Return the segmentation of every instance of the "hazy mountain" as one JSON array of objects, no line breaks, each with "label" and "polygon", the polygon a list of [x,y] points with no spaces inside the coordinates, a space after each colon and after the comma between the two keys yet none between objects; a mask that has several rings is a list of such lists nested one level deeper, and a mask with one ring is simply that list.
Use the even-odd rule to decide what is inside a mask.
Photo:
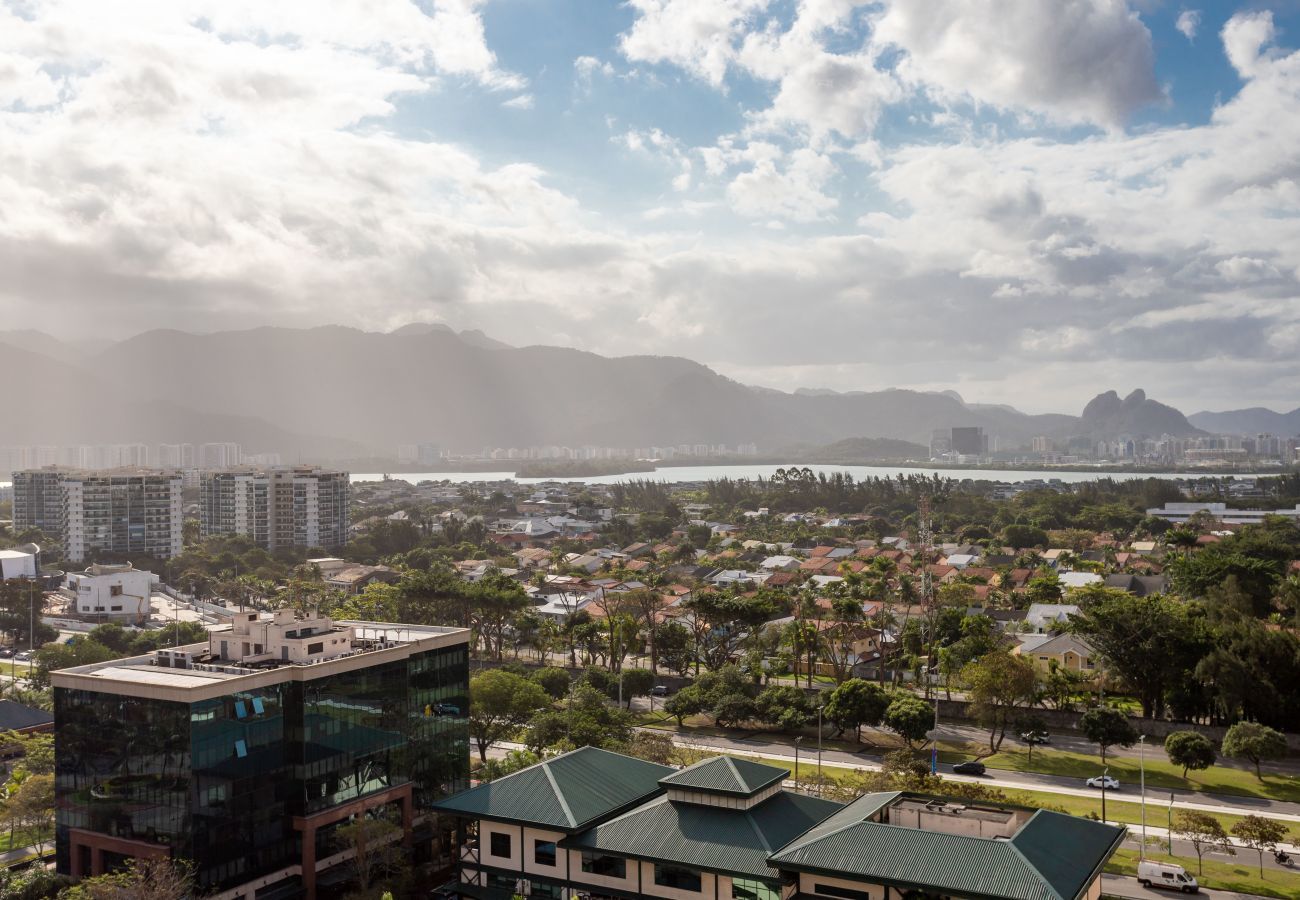
[{"label": "hazy mountain", "polygon": [[418,323],[384,335],[334,325],[309,329],[266,328],[198,335],[174,331],[151,331],[111,346],[85,360],[85,372],[43,357],[9,358],[0,369],[12,384],[33,383],[30,372],[41,372],[39,395],[19,418],[23,429],[5,437],[7,443],[235,440],[254,451],[279,451],[287,457],[338,458],[393,455],[397,444],[431,441],[457,451],[538,445],[651,447],[691,443],[757,443],[762,451],[794,446],[817,447],[850,441],[835,452],[868,451],[892,458],[919,455],[934,430],[980,425],[1006,445],[1017,446],[1037,435],[1194,432],[1181,414],[1136,392],[1123,402],[1111,392],[1090,403],[1084,417],[1025,414],[1006,406],[967,404],[957,393],[896,390],[842,393],[814,390],[791,393],[739,384],[698,363],[678,357],[631,356],[611,358],[577,350],[547,346],[509,347],[478,332],[457,333],[442,324]]},{"label": "hazy mountain", "polygon": [[858,438],[845,439],[801,453],[799,458],[819,462],[852,462],[866,460],[887,460],[916,459],[928,457],[929,450],[928,446],[901,440],[886,438]]},{"label": "hazy mountain", "polygon": [[1212,433],[1251,435],[1263,433],[1286,437],[1300,434],[1300,407],[1284,414],[1266,408],[1254,407],[1245,409],[1219,412],[1202,411],[1188,417],[1194,425]]},{"label": "hazy mountain", "polygon": [[273,423],[247,415],[200,412],[184,404],[160,399],[136,388],[110,367],[95,374],[64,361],[12,346],[0,354],[0,380],[11,386],[5,397],[6,417],[3,438],[4,445],[75,445],[79,444],[205,442],[236,440],[250,452],[281,452],[288,462],[325,456],[340,457],[357,454],[362,446],[345,438],[316,433],[295,434]]},{"label": "hazy mountain", "polygon": [[1123,435],[1146,435],[1155,437],[1164,434],[1179,436],[1204,433],[1190,423],[1180,411],[1147,397],[1143,390],[1137,389],[1122,399],[1113,390],[1097,395],[1085,407],[1075,433],[1096,438]]},{"label": "hazy mountain", "polygon": [[0,331],[0,344],[42,354],[59,359],[64,359],[86,353],[98,352],[108,345],[108,341],[71,341],[61,340],[41,331],[29,329]]}]

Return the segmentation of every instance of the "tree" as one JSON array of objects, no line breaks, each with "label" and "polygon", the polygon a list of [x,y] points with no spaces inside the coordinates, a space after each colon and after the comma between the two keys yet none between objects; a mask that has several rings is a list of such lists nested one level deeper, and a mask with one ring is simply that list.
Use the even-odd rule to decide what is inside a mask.
[{"label": "tree", "polygon": [[486,761],[488,747],[509,737],[538,712],[550,706],[551,698],[541,686],[528,678],[498,669],[476,672],[470,683],[470,705],[469,726],[470,734],[477,744],[481,762]]},{"label": "tree", "polygon": [[1045,549],[1049,541],[1047,533],[1041,528],[1028,525],[1014,524],[1004,527],[1001,533],[1001,541],[1005,544],[1018,550],[1033,547]]},{"label": "tree", "polygon": [[1033,665],[1029,660],[1004,650],[997,650],[969,664],[962,670],[962,678],[969,686],[969,695],[976,718],[990,732],[989,747],[991,753],[998,752],[1017,709],[1033,700],[1037,678]]},{"label": "tree", "polygon": [[1099,746],[1101,760],[1104,766],[1108,748],[1112,746],[1129,747],[1138,740],[1138,734],[1126,715],[1119,710],[1112,707],[1094,707],[1083,714],[1080,720],[1080,728],[1088,739]]},{"label": "tree", "polygon": [[1254,722],[1238,722],[1229,729],[1222,742],[1222,751],[1226,756],[1249,759],[1253,764],[1258,778],[1262,782],[1261,761],[1282,758],[1287,754],[1287,744],[1284,735],[1270,727]]},{"label": "tree", "polygon": [[754,702],[758,720],[777,727],[783,731],[796,731],[807,725],[813,714],[807,695],[802,689],[789,685],[770,685],[760,692]]},{"label": "tree", "polygon": [[683,726],[685,717],[701,714],[706,708],[705,696],[699,685],[688,685],[666,700],[663,705],[664,711],[675,717],[679,728]]},{"label": "tree", "polygon": [[11,777],[11,789],[4,803],[5,814],[11,823],[11,827],[26,832],[27,836],[40,851],[51,836],[54,824],[55,806],[54,776],[50,774],[32,775],[25,774],[22,778]]},{"label": "tree", "polygon": [[556,667],[544,667],[533,672],[531,678],[540,686],[554,699],[558,700],[566,696],[570,688],[571,679],[569,674],[566,670]]},{"label": "tree", "polygon": [[89,878],[60,892],[58,900],[187,900],[193,896],[193,879],[191,870],[186,863],[169,859],[151,859],[136,858],[127,860],[124,870]]},{"label": "tree", "polygon": [[1203,874],[1203,854],[1209,850],[1217,850],[1235,856],[1235,851],[1222,825],[1217,818],[1207,813],[1194,810],[1179,810],[1174,817],[1173,826],[1174,833],[1192,843],[1198,858],[1198,874]]},{"label": "tree", "polygon": [[[1042,716],[1035,713],[1023,713],[1017,719],[1017,727],[1025,734],[1045,734],[1047,730],[1047,722]],[[1028,758],[1031,762],[1035,742],[1028,741]]]},{"label": "tree", "polygon": [[619,673],[618,678],[622,685],[622,691],[627,706],[630,710],[633,697],[642,696],[647,696],[654,685],[655,677],[648,669],[629,669]]},{"label": "tree", "polygon": [[842,735],[846,729],[854,729],[856,739],[860,740],[860,731],[863,726],[874,726],[880,723],[891,701],[890,695],[876,682],[853,678],[844,682],[831,691],[825,705],[824,717],[837,727],[837,736]]},{"label": "tree", "polygon": [[608,705],[605,694],[585,683],[575,685],[563,709],[549,709],[534,716],[531,721],[525,739],[529,748],[537,752],[544,748],[561,746],[580,747],[588,745],[610,749],[625,745],[631,739],[632,731],[631,717],[627,711]]},{"label": "tree", "polygon": [[1258,852],[1260,877],[1263,878],[1263,854],[1265,850],[1275,850],[1278,844],[1284,841],[1287,835],[1287,828],[1281,822],[1250,814],[1240,819],[1231,826],[1231,834],[1239,840],[1247,847]]},{"label": "tree", "polygon": [[906,694],[897,697],[890,703],[883,717],[883,725],[898,734],[907,744],[908,748],[914,750],[926,740],[927,733],[933,727],[935,716],[934,707],[914,695]]},{"label": "tree", "polygon": [[1106,662],[1108,670],[1132,688],[1141,703],[1144,717],[1163,717],[1166,696],[1175,686],[1190,679],[1190,673],[1208,648],[1199,611],[1193,611],[1192,606],[1161,595],[1137,597],[1121,589],[1090,585],[1072,592],[1072,597],[1080,606],[1080,613],[1071,617],[1071,629],[1082,637]]},{"label": "tree", "polygon": [[1164,747],[1170,762],[1183,767],[1182,777],[1186,779],[1189,770],[1204,770],[1215,763],[1216,754],[1213,742],[1202,733],[1191,731],[1171,732],[1165,739]]}]

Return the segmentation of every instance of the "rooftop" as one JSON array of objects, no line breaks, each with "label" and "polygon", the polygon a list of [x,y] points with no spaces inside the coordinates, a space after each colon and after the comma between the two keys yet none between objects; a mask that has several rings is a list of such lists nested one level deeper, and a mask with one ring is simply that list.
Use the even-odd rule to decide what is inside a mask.
[{"label": "rooftop", "polygon": [[720,756],[705,759],[662,778],[660,782],[663,786],[677,789],[749,797],[768,787],[785,779],[789,774],[789,770],[743,759]]},{"label": "rooftop", "polygon": [[[165,649],[150,653],[59,670],[51,674],[54,687],[74,688],[188,702],[289,680],[308,680],[341,671],[363,668],[384,661],[406,657],[415,652],[469,642],[469,629],[355,621],[337,621],[338,633],[352,632],[351,648],[331,657],[283,660],[258,657],[256,662],[225,659],[213,654],[209,641]],[[232,633],[229,624],[212,630],[215,638]]]},{"label": "rooftop", "polygon": [[432,806],[439,811],[456,815],[528,824],[569,832],[581,830],[597,820],[623,810],[661,792],[660,780],[674,771],[668,767],[588,746],[557,756],[505,777],[438,801]]}]

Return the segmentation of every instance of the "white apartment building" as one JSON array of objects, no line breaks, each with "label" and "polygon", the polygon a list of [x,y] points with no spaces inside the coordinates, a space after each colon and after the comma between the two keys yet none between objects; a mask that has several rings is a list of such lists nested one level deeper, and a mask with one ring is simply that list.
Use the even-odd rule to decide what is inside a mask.
[{"label": "white apartment building", "polygon": [[180,444],[160,444],[157,448],[156,460],[159,467],[169,468],[188,469],[196,467],[197,463],[194,444],[188,443]]},{"label": "white apartment building", "polygon": [[94,472],[63,471],[59,480],[63,501],[61,536],[67,560],[81,562],[99,553],[114,555],[140,555],[163,559],[174,557],[182,553],[182,481],[179,472],[141,469],[119,469]]},{"label": "white apartment building", "polygon": [[1287,518],[1294,522],[1300,522],[1300,504],[1293,509],[1239,509],[1229,508],[1224,502],[1167,502],[1164,507],[1147,509],[1147,515],[1159,517],[1176,524],[1184,524],[1196,513],[1205,513],[1223,524],[1261,524],[1267,516],[1277,516]]},{"label": "white apartment building", "polygon": [[346,543],[348,535],[350,488],[348,473],[308,466],[230,469],[203,473],[200,489],[200,516],[203,535],[230,534],[245,535],[270,551],[281,547],[337,547]]},{"label": "white apartment building", "polygon": [[150,572],[134,569],[130,563],[118,565],[93,565],[80,573],[68,573],[66,588],[78,616],[94,620],[141,622],[147,620],[151,612],[151,598],[155,576]]}]

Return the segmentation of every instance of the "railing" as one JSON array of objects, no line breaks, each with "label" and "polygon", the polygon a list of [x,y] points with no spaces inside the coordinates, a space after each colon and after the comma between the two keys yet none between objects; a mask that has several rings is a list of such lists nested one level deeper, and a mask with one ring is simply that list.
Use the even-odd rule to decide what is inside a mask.
[{"label": "railing", "polygon": [[478,845],[463,845],[460,850],[460,861],[470,863],[477,865],[480,861],[480,855]]}]

